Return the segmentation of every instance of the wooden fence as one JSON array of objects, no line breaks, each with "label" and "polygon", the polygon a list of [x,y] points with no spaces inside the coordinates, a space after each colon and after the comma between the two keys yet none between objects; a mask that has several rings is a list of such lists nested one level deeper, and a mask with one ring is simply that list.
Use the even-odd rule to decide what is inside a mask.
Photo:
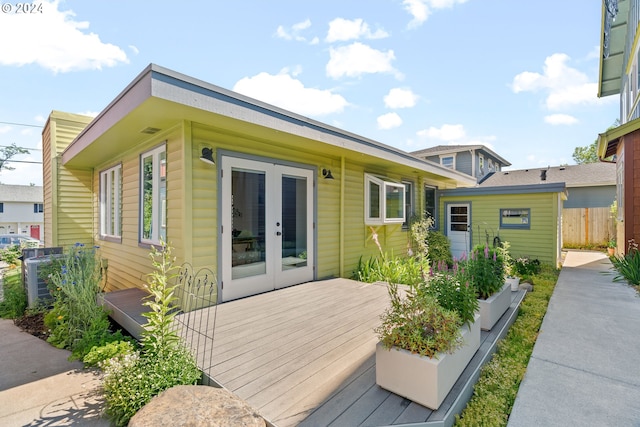
[{"label": "wooden fence", "polygon": [[573,208],[563,209],[562,216],[563,244],[572,246],[591,245],[605,245],[610,238],[615,238],[616,234],[615,229],[615,222],[611,215],[609,206],[600,208]]}]

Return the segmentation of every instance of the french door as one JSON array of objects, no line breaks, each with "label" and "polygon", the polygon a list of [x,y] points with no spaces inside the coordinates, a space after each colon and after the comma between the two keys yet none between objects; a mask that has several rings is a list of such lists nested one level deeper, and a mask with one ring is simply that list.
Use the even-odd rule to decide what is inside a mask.
[{"label": "french door", "polygon": [[313,280],[314,276],[314,237],[313,220],[314,216],[313,191],[313,170],[253,160],[224,156],[221,160],[222,175],[221,182],[222,203],[221,214],[221,256],[222,298],[226,301]]},{"label": "french door", "polygon": [[471,242],[470,237],[471,214],[470,209],[470,204],[466,203],[462,203],[460,204],[447,204],[447,232],[451,245],[451,251],[453,256],[459,260],[463,255],[465,256],[469,254]]}]

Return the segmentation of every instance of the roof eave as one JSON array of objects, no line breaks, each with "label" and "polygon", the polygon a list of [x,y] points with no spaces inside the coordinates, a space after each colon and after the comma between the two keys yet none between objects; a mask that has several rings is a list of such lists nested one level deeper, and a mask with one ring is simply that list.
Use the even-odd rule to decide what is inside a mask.
[{"label": "roof eave", "polygon": [[626,38],[629,0],[620,0],[618,3],[618,12],[614,22],[611,27],[609,39],[609,54],[605,59],[604,54],[604,43],[606,11],[604,1],[601,7],[600,57],[598,81],[598,97],[604,97],[621,93],[621,76],[624,74],[623,69],[624,53]]},{"label": "roof eave", "polygon": [[411,167],[423,172],[430,173],[455,182],[456,186],[474,186],[477,179],[421,159],[401,150],[381,143],[331,126],[217,86],[156,65],[150,64],[85,128],[63,152],[62,157],[63,164],[70,164],[86,162],[77,160],[90,145],[144,103],[154,99],[166,101],[209,113],[223,115],[232,119],[246,121],[250,117],[252,122],[259,126],[265,126],[297,136],[310,139]]}]

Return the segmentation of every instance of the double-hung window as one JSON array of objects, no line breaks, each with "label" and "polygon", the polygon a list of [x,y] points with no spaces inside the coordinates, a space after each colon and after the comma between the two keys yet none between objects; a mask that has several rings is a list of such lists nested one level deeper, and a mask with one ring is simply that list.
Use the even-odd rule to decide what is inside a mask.
[{"label": "double-hung window", "polygon": [[402,224],[405,220],[405,185],[401,183],[396,182],[372,175],[365,174],[365,223],[368,225],[378,225],[394,223]]},{"label": "double-hung window", "polygon": [[43,213],[43,204],[41,203],[34,203],[34,213]]},{"label": "double-hung window", "polygon": [[166,242],[166,181],[167,173],[166,148],[164,144],[141,155],[141,163],[140,168],[141,172],[140,215],[140,242],[150,244],[159,244],[161,240]]},{"label": "double-hung window", "polygon": [[100,172],[100,232],[101,238],[121,238],[121,206],[122,208],[121,198],[122,168],[120,164]]}]

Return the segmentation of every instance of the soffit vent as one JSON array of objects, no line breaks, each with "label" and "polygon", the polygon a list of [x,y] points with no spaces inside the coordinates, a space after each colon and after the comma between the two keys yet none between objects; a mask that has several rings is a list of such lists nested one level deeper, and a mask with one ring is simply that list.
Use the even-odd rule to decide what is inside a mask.
[{"label": "soffit vent", "polygon": [[148,127],[143,129],[139,132],[146,134],[154,134],[160,131],[161,129],[153,127]]}]

